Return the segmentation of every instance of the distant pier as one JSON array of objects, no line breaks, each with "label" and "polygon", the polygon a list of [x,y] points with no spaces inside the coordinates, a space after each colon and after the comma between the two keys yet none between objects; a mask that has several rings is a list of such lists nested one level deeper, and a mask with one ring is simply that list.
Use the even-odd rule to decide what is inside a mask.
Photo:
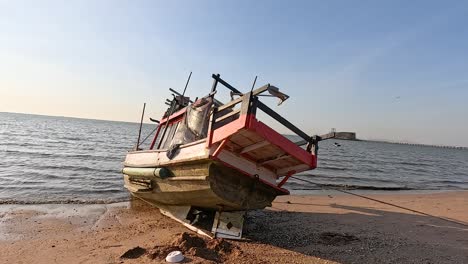
[{"label": "distant pier", "polygon": [[468,147],[458,146],[437,145],[433,144],[410,143],[408,142],[397,142],[381,140],[374,140],[358,139],[356,136],[356,132],[345,132],[343,131],[337,132],[335,128],[330,129],[330,133],[335,133],[335,139],[348,140],[365,141],[370,142],[385,143],[390,144],[407,145],[411,146],[432,147],[440,148],[453,149],[468,150]]},{"label": "distant pier", "polygon": [[349,140],[357,140],[355,132],[338,132],[337,133],[336,128],[331,128],[330,133],[335,133],[335,137],[336,139]]},{"label": "distant pier", "polygon": [[356,140],[356,133],[354,132],[335,132],[335,137],[336,139],[349,140]]},{"label": "distant pier", "polygon": [[468,147],[458,146],[451,146],[441,145],[423,144],[417,143],[399,142],[386,141],[372,140],[365,140],[357,139],[360,141],[374,142],[381,143],[393,144],[404,145],[414,146],[429,147],[443,148],[450,149],[455,149],[468,150]]}]

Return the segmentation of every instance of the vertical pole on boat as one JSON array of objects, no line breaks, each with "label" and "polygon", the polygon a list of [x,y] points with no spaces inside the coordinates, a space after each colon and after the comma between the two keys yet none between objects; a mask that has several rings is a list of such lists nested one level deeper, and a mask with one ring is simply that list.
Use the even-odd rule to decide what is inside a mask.
[{"label": "vertical pole on boat", "polygon": [[[251,103],[249,103],[249,114],[253,114],[254,117],[256,114],[257,100],[259,99],[255,96],[254,98],[252,94],[252,93],[256,83],[258,75],[257,77],[256,75],[252,85],[250,93],[250,97]],[[246,121],[249,122],[250,122],[250,120]]]},{"label": "vertical pole on boat", "polygon": [[251,88],[251,91],[249,92],[252,92],[255,86],[257,79],[258,76],[255,76],[255,78]]},{"label": "vertical pole on boat", "polygon": [[190,72],[189,76],[186,83],[184,90],[182,94],[182,96],[184,96],[188,85],[192,74],[192,72]]},{"label": "vertical pole on boat", "polygon": [[[161,146],[163,141],[169,125],[170,117],[175,111],[177,104],[174,104],[171,108],[169,113],[167,116],[166,120],[165,125],[162,136],[161,135],[161,140],[158,145],[158,150]],[[181,100],[182,106],[184,103],[184,96],[190,80],[192,73],[191,71],[190,73],[186,83],[183,93],[181,96]],[[177,100],[176,98],[175,100]]]},{"label": "vertical pole on boat", "polygon": [[135,150],[139,150],[140,139],[141,135],[142,126],[144,115],[146,104],[145,102],[143,108],[142,112],[140,124],[138,137],[136,146]]},{"label": "vertical pole on boat", "polygon": [[[211,116],[210,115],[209,125],[207,139],[208,137],[207,144],[209,146],[211,146],[212,142],[213,133],[214,117],[217,111],[217,108],[214,103],[214,100],[213,101],[213,110]],[[220,74],[212,74],[213,82],[212,88],[210,94],[211,94],[211,98],[214,99],[214,97],[215,92],[217,88],[218,82],[218,80],[220,76]]]}]

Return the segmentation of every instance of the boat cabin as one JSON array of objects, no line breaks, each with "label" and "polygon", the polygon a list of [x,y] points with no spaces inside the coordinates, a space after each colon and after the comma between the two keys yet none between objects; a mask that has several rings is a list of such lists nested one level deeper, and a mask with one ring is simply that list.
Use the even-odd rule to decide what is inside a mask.
[{"label": "boat cabin", "polygon": [[[199,131],[190,137],[179,140],[178,145],[190,144],[190,141],[205,141],[205,147],[210,150],[210,158],[233,168],[244,174],[255,176],[251,170],[247,170],[241,163],[237,164],[234,157],[239,157],[249,161],[256,167],[268,172],[274,177],[265,177],[270,184],[275,184],[278,189],[284,184],[291,175],[302,171],[314,169],[317,165],[317,143],[321,138],[317,136],[313,137],[308,135],[259,100],[259,98],[267,93],[280,99],[280,103],[289,97],[280,92],[278,88],[269,84],[245,93],[241,92],[222,79],[217,75],[212,76],[214,80],[210,94],[193,102],[179,93],[175,96],[160,123],[149,149],[169,149],[182,130],[191,130],[189,118],[195,118]],[[258,119],[256,114],[262,111],[303,139],[299,142],[293,142]],[[220,84],[231,91],[231,100],[224,104],[215,99],[217,89]],[[199,116],[201,110],[196,107],[200,106],[205,107],[203,115]],[[275,183],[280,176],[286,176],[281,182]],[[308,145],[304,148],[300,145]]]}]

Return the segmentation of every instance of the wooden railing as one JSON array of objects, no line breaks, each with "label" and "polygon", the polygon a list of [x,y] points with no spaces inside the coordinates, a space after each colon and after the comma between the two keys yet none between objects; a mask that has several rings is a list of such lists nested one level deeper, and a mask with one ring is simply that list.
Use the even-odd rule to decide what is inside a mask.
[{"label": "wooden railing", "polygon": [[[221,79],[219,74],[213,74],[212,76],[214,80],[212,88],[212,93],[216,91],[218,83],[222,84],[236,95],[239,95],[240,97],[216,108],[213,113],[211,129],[216,129],[237,119],[240,115],[247,114],[253,114],[255,117],[258,108],[303,139],[306,143],[314,143],[315,137],[311,137],[266,105],[259,100],[258,97],[261,93],[268,91],[271,86],[270,84],[265,85],[248,93],[243,93],[222,79]],[[236,105],[241,104],[240,109],[234,110]]]}]

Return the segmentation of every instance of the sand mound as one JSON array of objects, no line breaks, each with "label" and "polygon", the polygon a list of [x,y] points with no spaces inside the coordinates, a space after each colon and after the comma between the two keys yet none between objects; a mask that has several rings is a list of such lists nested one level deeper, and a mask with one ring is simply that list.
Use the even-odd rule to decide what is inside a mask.
[{"label": "sand mound", "polygon": [[153,259],[164,259],[168,253],[175,250],[179,250],[183,252],[185,256],[189,256],[198,257],[207,260],[217,262],[224,262],[228,260],[232,260],[242,255],[242,252],[239,247],[228,242],[222,239],[218,239],[206,240],[195,235],[184,232],[176,237],[169,246],[156,246],[149,252],[149,257]]}]

